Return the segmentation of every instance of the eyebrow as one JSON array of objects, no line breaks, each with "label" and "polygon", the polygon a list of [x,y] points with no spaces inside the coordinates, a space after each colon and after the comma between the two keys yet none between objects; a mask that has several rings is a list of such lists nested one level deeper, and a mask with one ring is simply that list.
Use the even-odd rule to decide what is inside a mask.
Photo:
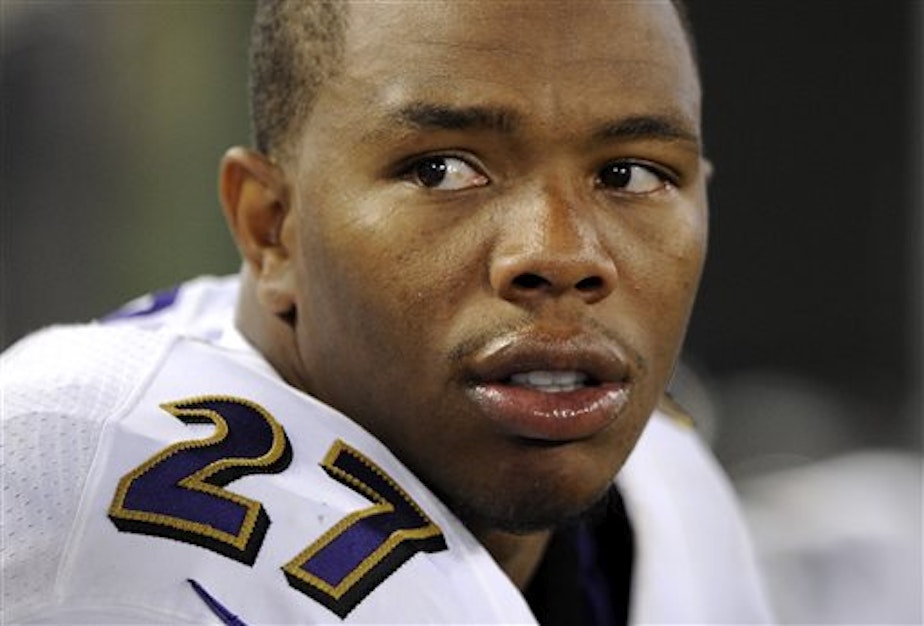
[{"label": "eyebrow", "polygon": [[696,133],[689,129],[689,125],[671,116],[645,115],[628,117],[602,124],[593,135],[593,139],[598,142],[604,142],[615,140],[653,139],[671,141],[683,141],[699,145],[700,139]]},{"label": "eyebrow", "polygon": [[461,107],[419,102],[402,107],[390,117],[401,124],[419,130],[484,130],[500,132],[506,134],[513,133],[520,124],[520,115],[513,111],[502,107],[485,107],[481,106]]}]

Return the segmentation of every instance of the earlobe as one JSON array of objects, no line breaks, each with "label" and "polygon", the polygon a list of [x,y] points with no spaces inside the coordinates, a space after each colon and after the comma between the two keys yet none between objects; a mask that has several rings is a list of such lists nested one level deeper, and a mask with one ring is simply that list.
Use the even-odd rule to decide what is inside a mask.
[{"label": "earlobe", "polygon": [[255,278],[258,300],[275,315],[292,315],[294,308],[293,276],[291,238],[284,235],[287,225],[295,217],[290,210],[288,188],[283,170],[263,155],[245,148],[235,147],[227,151],[221,162],[219,181],[219,194],[225,216],[238,248],[251,274]]}]

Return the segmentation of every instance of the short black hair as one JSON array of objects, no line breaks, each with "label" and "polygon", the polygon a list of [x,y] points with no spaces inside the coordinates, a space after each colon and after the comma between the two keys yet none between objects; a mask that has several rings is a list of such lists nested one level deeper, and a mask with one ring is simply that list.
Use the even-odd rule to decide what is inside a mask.
[{"label": "short black hair", "polygon": [[265,155],[281,156],[287,153],[293,132],[310,113],[320,86],[338,71],[343,57],[347,25],[348,2],[339,0],[258,0],[251,32],[250,63],[250,115],[254,147]]},{"label": "short black hair", "polygon": [[[251,35],[250,62],[250,115],[254,147],[261,152],[272,157],[284,158],[290,150],[295,131],[309,115],[316,99],[319,88],[339,70],[343,59],[350,4],[345,0],[257,0]],[[685,0],[670,0],[677,11],[695,62],[696,56],[694,37]]]}]

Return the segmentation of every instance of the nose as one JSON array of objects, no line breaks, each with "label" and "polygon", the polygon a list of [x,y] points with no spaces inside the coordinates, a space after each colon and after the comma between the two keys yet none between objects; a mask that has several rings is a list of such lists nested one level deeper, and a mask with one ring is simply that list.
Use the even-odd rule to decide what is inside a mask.
[{"label": "nose", "polygon": [[606,298],[616,286],[617,270],[615,262],[601,241],[597,226],[580,214],[580,207],[546,201],[528,211],[512,211],[497,244],[489,272],[491,286],[500,297],[521,305],[534,305],[548,299],[573,296],[588,304],[596,303]]}]

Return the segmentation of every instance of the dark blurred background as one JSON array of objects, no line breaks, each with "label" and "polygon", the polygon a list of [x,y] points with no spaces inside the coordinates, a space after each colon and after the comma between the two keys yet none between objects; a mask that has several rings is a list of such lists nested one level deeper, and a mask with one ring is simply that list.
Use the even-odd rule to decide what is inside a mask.
[{"label": "dark blurred background", "polygon": [[[714,376],[750,384],[743,376],[762,375],[814,384],[841,399],[841,427],[869,444],[920,446],[921,380],[922,203],[920,2],[710,0],[692,3],[702,62],[706,96],[705,129],[708,152],[718,168],[711,190],[712,225],[711,254],[688,345],[689,356]],[[850,445],[851,441],[828,441],[828,445]]]},{"label": "dark blurred background", "polygon": [[[708,154],[717,168],[711,191],[711,247],[704,282],[675,389],[750,503],[760,499],[753,480],[809,468],[871,450],[905,460],[920,458],[922,412],[922,139],[922,3],[914,0],[692,0],[706,98],[704,122]],[[50,323],[95,318],[143,292],[203,273],[230,274],[239,265],[215,198],[217,163],[226,146],[247,142],[246,57],[250,2],[41,2],[1,0],[0,105],[2,109],[0,342],[4,347],[28,331]],[[920,533],[921,465],[904,465],[898,474],[911,485],[901,495]],[[836,620],[814,606],[804,621]],[[920,607],[920,559],[915,592]]]}]

